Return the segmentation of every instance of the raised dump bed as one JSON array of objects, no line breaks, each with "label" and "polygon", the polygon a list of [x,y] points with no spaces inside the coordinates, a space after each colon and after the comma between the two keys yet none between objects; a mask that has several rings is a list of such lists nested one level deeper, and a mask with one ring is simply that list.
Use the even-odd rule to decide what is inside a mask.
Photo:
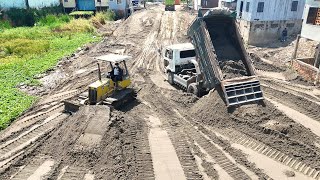
[{"label": "raised dump bed", "polygon": [[245,48],[234,19],[231,12],[225,9],[214,8],[208,11],[202,17],[198,17],[191,25],[188,31],[188,35],[191,37],[197,56],[197,60],[202,73],[203,73],[203,86],[208,90],[221,86],[221,88],[225,97],[226,104],[229,106],[236,105],[248,102],[262,100],[263,96],[260,86],[260,83],[256,76],[252,66],[252,63]]}]

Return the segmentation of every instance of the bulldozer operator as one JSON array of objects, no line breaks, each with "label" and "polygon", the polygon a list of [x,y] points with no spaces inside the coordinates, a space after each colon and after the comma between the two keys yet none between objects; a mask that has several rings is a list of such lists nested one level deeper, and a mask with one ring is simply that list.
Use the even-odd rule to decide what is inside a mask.
[{"label": "bulldozer operator", "polygon": [[115,63],[115,66],[113,68],[111,72],[109,72],[110,77],[115,84],[115,90],[119,90],[118,86],[118,82],[121,81],[122,81],[123,73],[123,71],[121,67],[120,69],[119,63]]}]

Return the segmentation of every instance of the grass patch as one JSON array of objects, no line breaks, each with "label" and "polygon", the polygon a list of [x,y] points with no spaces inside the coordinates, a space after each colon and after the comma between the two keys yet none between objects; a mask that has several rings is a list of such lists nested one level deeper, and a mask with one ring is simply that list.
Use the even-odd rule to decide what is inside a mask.
[{"label": "grass patch", "polygon": [[1,41],[0,46],[0,124],[0,130],[8,126],[12,120],[13,120],[32,105],[36,98],[28,95],[20,91],[16,88],[21,82],[29,85],[40,85],[40,82],[33,78],[38,74],[44,73],[55,65],[59,59],[74,52],[76,49],[84,44],[100,40],[100,38],[93,38],[95,34],[95,30],[90,20],[80,19],[71,19],[68,17],[60,15],[56,16],[48,15],[38,21],[38,25],[33,27],[22,27],[9,29],[7,28],[0,32],[0,37]]}]

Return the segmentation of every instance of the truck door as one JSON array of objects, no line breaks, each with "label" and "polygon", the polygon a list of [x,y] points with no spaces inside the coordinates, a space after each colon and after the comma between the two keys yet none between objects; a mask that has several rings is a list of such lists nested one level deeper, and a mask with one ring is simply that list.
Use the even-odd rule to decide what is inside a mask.
[{"label": "truck door", "polygon": [[175,70],[175,64],[173,60],[173,50],[169,49],[167,49],[165,50],[164,59],[164,65],[166,69],[166,70],[170,70],[172,72],[176,71]]}]

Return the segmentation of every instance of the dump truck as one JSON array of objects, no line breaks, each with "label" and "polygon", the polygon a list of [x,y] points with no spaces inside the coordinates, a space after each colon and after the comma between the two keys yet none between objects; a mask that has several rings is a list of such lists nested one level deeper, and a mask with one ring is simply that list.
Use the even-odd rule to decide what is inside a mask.
[{"label": "dump truck", "polygon": [[260,83],[255,73],[252,63],[244,46],[243,40],[240,34],[234,17],[231,11],[227,9],[214,8],[209,10],[204,14],[197,17],[191,24],[188,30],[188,34],[195,49],[197,63],[199,67],[200,75],[197,75],[195,88],[197,88],[197,92],[202,91],[208,92],[212,89],[220,90],[228,107],[250,102],[263,100],[263,93],[260,86]]}]

